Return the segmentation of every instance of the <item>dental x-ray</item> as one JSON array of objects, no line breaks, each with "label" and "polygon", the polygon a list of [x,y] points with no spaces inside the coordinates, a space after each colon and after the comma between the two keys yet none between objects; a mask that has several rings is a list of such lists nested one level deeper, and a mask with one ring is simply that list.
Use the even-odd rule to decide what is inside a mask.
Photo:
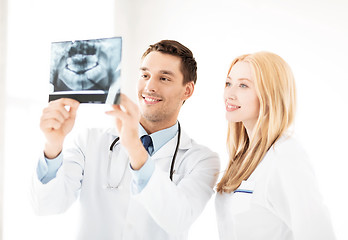
[{"label": "dental x-ray", "polygon": [[50,88],[49,101],[55,100],[61,98],[71,98],[83,103],[100,103],[119,104],[120,98],[120,85],[122,37],[114,37],[112,38],[82,40],[58,42],[52,42],[51,47]]}]

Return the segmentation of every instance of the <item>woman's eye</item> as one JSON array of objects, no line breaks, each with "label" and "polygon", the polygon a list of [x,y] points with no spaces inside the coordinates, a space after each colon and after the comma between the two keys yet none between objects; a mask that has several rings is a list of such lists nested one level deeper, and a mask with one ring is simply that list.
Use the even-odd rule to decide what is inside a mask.
[{"label": "woman's eye", "polygon": [[240,84],[240,87],[243,88],[248,88],[248,86],[244,84]]},{"label": "woman's eye", "polygon": [[231,83],[230,82],[226,82],[225,85],[225,87],[227,87],[231,86]]}]

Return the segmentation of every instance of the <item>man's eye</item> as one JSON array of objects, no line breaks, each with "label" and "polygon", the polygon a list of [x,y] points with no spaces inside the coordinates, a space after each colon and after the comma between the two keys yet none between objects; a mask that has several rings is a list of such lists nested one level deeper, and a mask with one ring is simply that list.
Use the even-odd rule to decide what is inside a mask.
[{"label": "man's eye", "polygon": [[142,73],[141,78],[147,78],[149,76],[145,74],[143,74]]},{"label": "man's eye", "polygon": [[163,81],[169,81],[169,79],[164,77],[161,77],[160,80]]}]

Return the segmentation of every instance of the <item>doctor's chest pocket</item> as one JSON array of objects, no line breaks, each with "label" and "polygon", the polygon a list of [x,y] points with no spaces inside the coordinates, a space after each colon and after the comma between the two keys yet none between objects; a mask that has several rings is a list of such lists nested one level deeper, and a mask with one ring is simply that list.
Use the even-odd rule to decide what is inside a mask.
[{"label": "doctor's chest pocket", "polygon": [[254,184],[253,182],[243,181],[239,187],[239,188],[234,191],[229,197],[229,198],[226,202],[231,215],[234,215],[241,214],[250,210],[251,204],[254,194]]}]

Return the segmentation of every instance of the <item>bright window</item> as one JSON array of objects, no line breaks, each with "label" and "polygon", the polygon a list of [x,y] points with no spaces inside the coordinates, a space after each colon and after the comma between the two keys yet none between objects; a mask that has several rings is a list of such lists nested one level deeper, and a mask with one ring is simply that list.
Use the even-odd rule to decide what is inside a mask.
[{"label": "bright window", "polygon": [[8,43],[7,100],[5,144],[5,162],[4,211],[4,240],[25,239],[71,239],[76,230],[78,221],[76,211],[77,203],[66,214],[46,217],[39,217],[34,214],[30,202],[30,186],[31,180],[43,142],[43,137],[39,129],[39,120],[43,107],[47,105],[50,55],[50,42],[55,41],[74,40],[91,38],[110,37],[114,35],[114,1],[110,0],[91,1],[87,0],[55,0],[51,1],[37,0],[30,1],[20,0],[11,0],[8,4]]}]

